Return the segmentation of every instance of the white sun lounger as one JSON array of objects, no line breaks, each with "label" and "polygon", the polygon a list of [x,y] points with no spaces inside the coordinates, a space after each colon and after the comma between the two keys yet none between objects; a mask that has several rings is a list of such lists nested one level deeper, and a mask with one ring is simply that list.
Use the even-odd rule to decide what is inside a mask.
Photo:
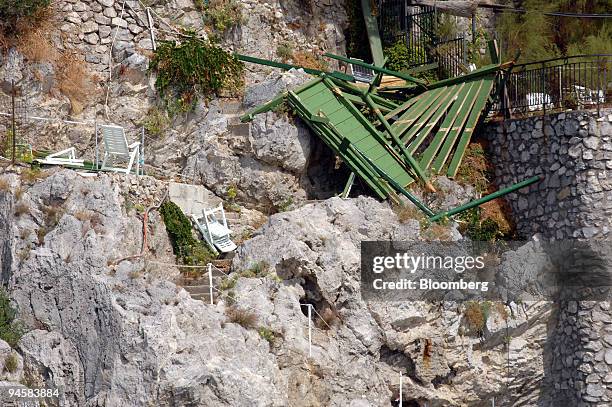
[{"label": "white sun lounger", "polygon": [[[206,210],[203,210],[203,217],[198,217],[192,214],[192,219],[200,232],[207,243],[215,253],[226,253],[234,251],[237,247],[235,243],[230,239],[231,231],[228,226],[224,210],[221,203],[218,207]],[[220,220],[218,219],[217,214],[221,216]]]},{"label": "white sun lounger", "polygon": [[80,167],[84,167],[84,159],[76,159],[76,151],[74,147],[69,148],[55,153],[50,154],[45,157],[41,159],[37,159],[36,161],[41,164],[52,165],[64,165]]},{"label": "white sun lounger", "polygon": [[[136,142],[129,145],[125,134],[124,128],[120,126],[110,125],[99,125],[98,127],[102,132],[104,143],[104,156],[101,169],[125,173],[128,174],[132,171],[132,167],[136,164],[134,173],[139,174],[139,166],[140,162],[139,158],[140,142]],[[118,167],[120,162],[127,163],[125,167]]]}]

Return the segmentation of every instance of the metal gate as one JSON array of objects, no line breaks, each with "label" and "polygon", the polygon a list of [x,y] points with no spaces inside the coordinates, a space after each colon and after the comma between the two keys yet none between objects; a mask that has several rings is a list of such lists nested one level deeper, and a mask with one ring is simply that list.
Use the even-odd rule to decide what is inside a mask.
[{"label": "metal gate", "polygon": [[442,78],[454,77],[463,73],[466,62],[466,39],[462,36],[454,38],[440,38],[437,32],[439,14],[435,7],[425,6],[411,6],[408,0],[378,0],[378,21],[382,44],[386,47],[391,46],[400,41],[405,43],[409,52],[411,67],[434,63],[438,63],[438,75]]}]

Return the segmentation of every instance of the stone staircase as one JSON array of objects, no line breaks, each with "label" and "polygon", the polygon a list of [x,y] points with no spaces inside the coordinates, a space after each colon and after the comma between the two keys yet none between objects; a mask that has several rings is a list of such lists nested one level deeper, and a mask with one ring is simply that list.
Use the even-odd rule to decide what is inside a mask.
[{"label": "stone staircase", "polygon": [[228,120],[228,129],[231,134],[235,136],[244,137],[248,137],[250,134],[250,123],[243,123],[239,120],[244,110],[242,104],[239,100],[230,100],[228,101],[223,101],[220,106],[221,112]]},{"label": "stone staircase", "polygon": [[[205,269],[202,274],[197,277],[192,278],[188,277],[182,277],[177,283],[185,289],[190,294],[193,299],[200,300],[208,304],[210,303],[210,299],[209,278],[208,273]],[[212,270],[213,286],[218,289],[220,282],[227,277],[226,274],[229,274],[231,265],[231,259],[218,259],[212,261],[213,266]],[[219,292],[213,289],[213,301],[217,299]]]}]

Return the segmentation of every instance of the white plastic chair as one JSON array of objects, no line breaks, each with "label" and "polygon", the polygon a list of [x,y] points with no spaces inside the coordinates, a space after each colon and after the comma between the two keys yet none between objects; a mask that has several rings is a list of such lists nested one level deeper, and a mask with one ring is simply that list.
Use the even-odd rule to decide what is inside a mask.
[{"label": "white plastic chair", "polygon": [[[203,216],[199,218],[192,214],[192,218],[202,235],[210,247],[216,252],[228,253],[234,251],[238,246],[230,239],[231,231],[228,226],[222,203],[214,209],[203,210]],[[218,219],[217,214],[221,214],[221,220]]]},{"label": "white plastic chair", "polygon": [[[135,142],[128,145],[127,139],[125,133],[124,128],[120,126],[110,125],[99,125],[98,127],[101,131],[103,136],[105,151],[101,169],[125,173],[126,174],[130,173],[135,162],[136,168],[135,173],[139,175],[139,166],[140,162],[139,158],[140,142]],[[117,167],[118,162],[127,162],[127,167]],[[108,165],[109,161],[113,164]]]},{"label": "white plastic chair", "polygon": [[76,151],[74,147],[69,148],[55,153],[50,154],[43,158],[35,160],[40,164],[55,165],[64,165],[80,167],[84,167],[84,159],[76,159]]}]

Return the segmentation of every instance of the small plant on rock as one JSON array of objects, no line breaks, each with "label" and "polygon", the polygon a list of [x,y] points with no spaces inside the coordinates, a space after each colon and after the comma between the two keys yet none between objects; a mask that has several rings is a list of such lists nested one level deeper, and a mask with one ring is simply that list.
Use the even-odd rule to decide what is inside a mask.
[{"label": "small plant on rock", "polygon": [[218,31],[223,32],[243,22],[241,2],[234,0],[209,0],[207,5],[202,4],[202,0],[197,0],[203,13],[205,23]]},{"label": "small plant on rock", "polygon": [[273,344],[276,337],[275,333],[270,329],[265,327],[261,327],[257,330],[260,336],[271,344]]},{"label": "small plant on rock", "polygon": [[4,363],[4,370],[10,373],[13,373],[17,371],[18,367],[18,360],[17,356],[13,353],[11,353],[5,358]]},{"label": "small plant on rock", "polygon": [[25,331],[23,324],[16,319],[17,311],[11,305],[9,297],[4,289],[0,289],[0,338],[6,342],[12,347],[15,347]]},{"label": "small plant on rock", "polygon": [[257,321],[257,315],[253,312],[247,309],[234,306],[232,306],[226,309],[226,315],[230,322],[239,324],[246,329],[252,329],[256,327]]}]

